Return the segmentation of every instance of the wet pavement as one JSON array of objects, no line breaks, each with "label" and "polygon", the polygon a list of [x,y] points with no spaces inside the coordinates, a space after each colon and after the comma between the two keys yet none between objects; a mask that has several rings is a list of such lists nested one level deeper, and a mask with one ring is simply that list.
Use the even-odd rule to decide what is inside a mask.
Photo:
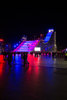
[{"label": "wet pavement", "polygon": [[28,57],[29,67],[27,63],[26,68],[23,67],[23,59],[21,59],[21,56],[16,55],[15,60],[14,62],[14,55],[13,57],[12,66],[13,67],[9,68],[7,61],[5,61],[3,60],[3,56],[0,55],[0,100],[28,100],[26,99],[31,100],[67,100],[67,61],[64,60],[64,58],[53,58],[48,56],[46,57],[45,55],[43,56],[36,57],[29,54]]}]

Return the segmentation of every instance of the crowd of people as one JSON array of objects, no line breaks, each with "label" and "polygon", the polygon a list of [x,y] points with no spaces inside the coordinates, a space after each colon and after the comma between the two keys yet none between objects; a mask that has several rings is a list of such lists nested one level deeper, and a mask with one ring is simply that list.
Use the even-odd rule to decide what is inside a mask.
[{"label": "crowd of people", "polygon": [[[7,60],[8,62],[9,67],[11,67],[12,57],[12,53],[10,52],[6,53],[3,53],[4,56],[4,60]],[[22,54],[21,52],[21,57],[23,60],[23,66],[25,67],[27,63],[29,66],[29,62],[27,60],[28,53],[27,52],[23,52]],[[15,60],[16,53],[14,51],[13,55],[14,53],[14,62]]]},{"label": "crowd of people", "polygon": [[[4,56],[4,60],[7,60],[8,62],[9,67],[11,67],[11,64],[12,60],[13,60],[13,63],[15,63],[15,60],[16,52],[10,53],[12,52],[6,52],[8,53],[4,52],[3,54]],[[28,63],[29,66],[29,62],[27,60],[28,52],[23,52],[21,53],[21,57],[23,60],[23,64],[24,68]],[[52,53],[52,57],[56,57],[60,54],[57,55],[56,53]],[[35,56],[35,57],[39,57],[37,56],[42,54],[41,53],[37,53],[36,51]],[[12,55],[14,55],[14,59],[13,59],[12,59]],[[66,59],[67,57],[67,52],[65,57]],[[51,53],[49,53],[49,56],[51,56]],[[62,54],[59,55],[63,56],[65,54],[60,55]],[[42,53],[43,55],[45,54],[43,53]],[[47,52],[46,55],[48,54]],[[19,54],[18,52],[17,54]],[[31,54],[33,54],[32,52]]]}]

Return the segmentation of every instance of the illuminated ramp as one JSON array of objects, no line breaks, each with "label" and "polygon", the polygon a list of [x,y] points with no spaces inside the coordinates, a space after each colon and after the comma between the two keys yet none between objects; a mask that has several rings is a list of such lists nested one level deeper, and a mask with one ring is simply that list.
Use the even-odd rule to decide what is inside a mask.
[{"label": "illuminated ramp", "polygon": [[41,48],[41,51],[50,52],[52,52],[54,48],[54,30],[53,29],[49,29],[48,32],[44,38],[44,40],[41,40],[37,46]]},{"label": "illuminated ramp", "polygon": [[53,52],[54,51],[54,47],[56,39],[55,37],[55,33],[53,29],[49,29],[47,34],[45,38],[44,39],[44,43],[45,45],[41,47],[47,52]]},{"label": "illuminated ramp", "polygon": [[32,41],[26,41],[21,43],[14,51],[15,52],[29,52],[33,51],[36,45],[38,44],[39,40],[36,40]]},{"label": "illuminated ramp", "polygon": [[50,33],[49,31],[44,39],[44,43],[47,43],[50,39],[52,35],[53,32],[51,30]]}]

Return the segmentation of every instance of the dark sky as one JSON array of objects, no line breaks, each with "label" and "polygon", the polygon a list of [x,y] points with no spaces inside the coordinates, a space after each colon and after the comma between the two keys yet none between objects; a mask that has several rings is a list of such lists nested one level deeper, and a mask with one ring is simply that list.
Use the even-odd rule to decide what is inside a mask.
[{"label": "dark sky", "polygon": [[66,14],[67,14],[66,10],[62,8],[47,8],[49,7],[45,8],[36,8],[30,7],[32,8],[26,7],[28,8],[1,8],[0,11],[0,37],[2,37],[6,40],[5,41],[9,42],[8,41],[11,43],[15,43],[19,41],[23,35],[24,34],[26,34],[28,37],[29,40],[32,36],[32,39],[35,34],[38,36],[41,34],[39,33],[43,33],[45,35],[47,32],[49,28],[55,28],[57,35],[57,45],[59,48],[63,48],[67,47],[67,36],[66,38],[67,30],[67,18]]}]

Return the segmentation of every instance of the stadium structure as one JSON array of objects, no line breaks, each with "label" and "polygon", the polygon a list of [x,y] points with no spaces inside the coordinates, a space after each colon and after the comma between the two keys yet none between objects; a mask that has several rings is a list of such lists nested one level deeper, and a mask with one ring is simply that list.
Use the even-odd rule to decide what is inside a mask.
[{"label": "stadium structure", "polygon": [[42,51],[47,52],[56,52],[57,51],[56,40],[56,31],[55,33],[54,29],[49,29],[47,35],[46,33],[46,38],[45,36],[43,40],[42,38],[40,39],[31,41],[27,41],[25,38],[13,51],[14,52],[44,52]]}]

